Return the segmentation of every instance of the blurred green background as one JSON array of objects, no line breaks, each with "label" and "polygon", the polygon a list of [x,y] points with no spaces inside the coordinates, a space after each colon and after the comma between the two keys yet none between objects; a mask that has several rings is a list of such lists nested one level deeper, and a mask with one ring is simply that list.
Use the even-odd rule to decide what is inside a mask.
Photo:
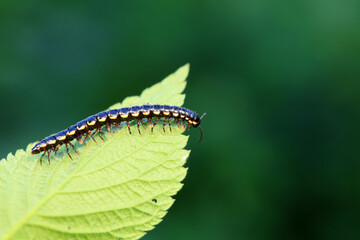
[{"label": "blurred green background", "polygon": [[143,239],[360,239],[360,133],[359,129],[360,117],[360,0],[266,1],[262,0],[218,1],[72,1],[31,2],[0,1],[0,101],[1,117],[0,156],[4,157],[29,143],[56,132],[129,96],[138,94],[145,88],[159,81],[186,63],[191,63],[185,106],[207,115],[203,121],[204,141],[197,145],[199,132],[192,130],[188,148],[193,150],[187,164],[189,171],[183,189],[175,196],[177,200],[163,221]]}]

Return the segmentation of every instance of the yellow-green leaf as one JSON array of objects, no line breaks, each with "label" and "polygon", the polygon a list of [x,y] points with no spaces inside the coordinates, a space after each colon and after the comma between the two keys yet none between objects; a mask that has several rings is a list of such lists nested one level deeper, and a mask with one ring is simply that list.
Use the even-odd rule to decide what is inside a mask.
[{"label": "yellow-green leaf", "polygon": [[[188,137],[181,134],[177,127],[172,127],[172,133],[163,133],[162,127],[158,125],[154,130],[154,134],[147,133],[143,128],[141,137],[134,126],[131,136],[124,127],[117,133],[104,135],[107,141],[103,142],[96,136],[98,144],[90,141],[87,148],[79,144],[75,145],[80,153],[79,157],[72,151],[73,161],[67,156],[64,146],[59,150],[57,160],[51,158],[51,164],[39,164],[40,155],[31,155],[29,151],[33,144],[29,144],[26,151],[18,150],[15,155],[9,154],[6,159],[0,160],[0,239],[138,239],[160,222],[174,201],[173,197],[181,188],[187,169],[183,167],[189,155],[189,151],[184,150]],[[185,87],[189,66],[185,65],[162,81],[147,89],[139,96],[126,98],[122,104],[116,104],[111,108],[118,108],[124,106],[159,103],[179,106],[183,104],[185,96],[182,92]]]}]

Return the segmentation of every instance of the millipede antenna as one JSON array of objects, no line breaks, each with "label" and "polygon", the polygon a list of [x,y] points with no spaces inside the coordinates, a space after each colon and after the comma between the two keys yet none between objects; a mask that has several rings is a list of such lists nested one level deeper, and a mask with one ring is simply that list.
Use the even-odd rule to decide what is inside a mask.
[{"label": "millipede antenna", "polygon": [[[201,135],[199,140],[198,143],[200,143],[203,137],[203,132],[201,127],[199,126],[197,127],[200,129]],[[205,114],[207,113],[204,113],[200,118],[200,120],[207,115]]]},{"label": "millipede antenna", "polygon": [[204,113],[200,118],[200,120],[207,115],[205,114],[207,113]]},{"label": "millipede antenna", "polygon": [[203,135],[203,132],[201,127],[199,126],[197,127],[200,129],[201,135],[199,141],[198,139],[198,143],[200,143],[202,139]]}]

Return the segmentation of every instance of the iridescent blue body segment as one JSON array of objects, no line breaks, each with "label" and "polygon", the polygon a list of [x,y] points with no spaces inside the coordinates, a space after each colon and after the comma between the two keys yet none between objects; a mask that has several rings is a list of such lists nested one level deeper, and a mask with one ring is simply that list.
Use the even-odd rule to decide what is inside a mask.
[{"label": "iridescent blue body segment", "polygon": [[42,163],[42,158],[47,152],[48,156],[48,161],[50,164],[50,158],[51,152],[55,152],[55,158],[58,150],[61,145],[65,144],[69,157],[72,158],[69,152],[68,144],[77,152],[71,141],[75,139],[80,143],[86,143],[86,140],[90,137],[96,142],[94,136],[97,132],[99,136],[103,141],[102,132],[102,127],[105,127],[108,133],[112,133],[112,127],[116,127],[116,131],[122,122],[126,122],[130,135],[131,133],[130,122],[134,120],[137,121],[137,128],[140,135],[141,135],[140,124],[147,130],[144,121],[145,119],[151,128],[151,134],[153,129],[159,119],[164,118],[163,127],[164,133],[167,122],[171,133],[171,119],[174,119],[174,121],[178,126],[190,129],[192,127],[200,129],[201,133],[200,141],[202,137],[202,130],[200,126],[201,120],[204,115],[200,118],[195,112],[185,108],[175,106],[157,105],[147,105],[128,107],[117,109],[113,109],[101,112],[85,119],[56,134],[50,136],[38,142],[31,150],[31,154],[38,154],[43,152],[39,162]]}]

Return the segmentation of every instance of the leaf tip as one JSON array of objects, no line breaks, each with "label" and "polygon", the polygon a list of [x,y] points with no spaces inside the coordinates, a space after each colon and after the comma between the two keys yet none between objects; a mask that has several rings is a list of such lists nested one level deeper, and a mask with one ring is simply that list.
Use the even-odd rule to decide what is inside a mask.
[{"label": "leaf tip", "polygon": [[175,73],[179,73],[185,76],[185,77],[184,81],[185,80],[189,73],[190,69],[190,65],[191,64],[187,63],[186,64],[180,67]]}]

